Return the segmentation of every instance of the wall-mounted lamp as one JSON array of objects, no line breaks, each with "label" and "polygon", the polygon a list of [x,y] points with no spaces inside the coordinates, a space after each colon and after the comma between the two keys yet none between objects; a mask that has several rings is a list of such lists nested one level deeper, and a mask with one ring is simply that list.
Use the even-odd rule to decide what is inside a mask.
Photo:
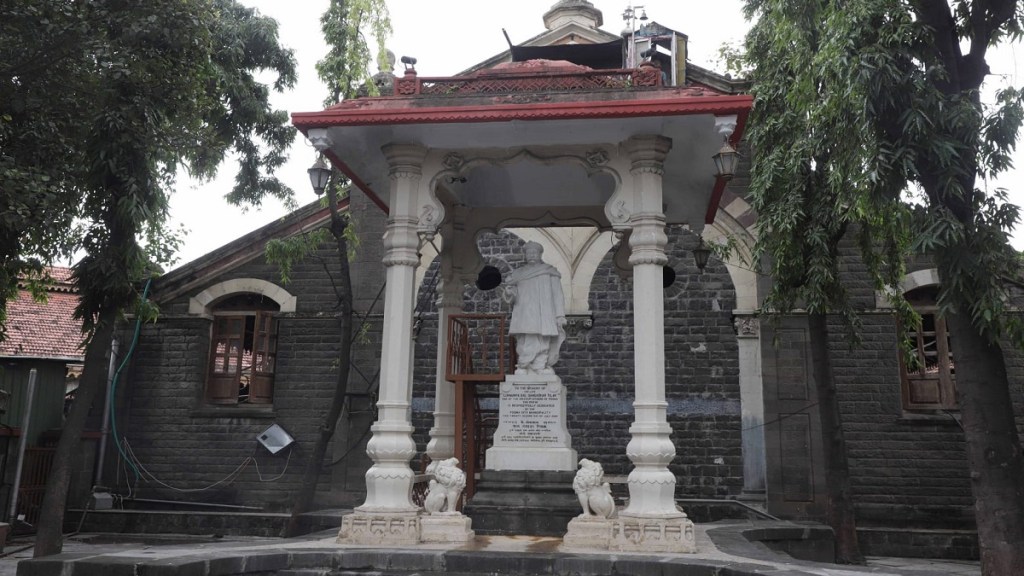
[{"label": "wall-mounted lamp", "polygon": [[709,261],[711,250],[703,243],[703,238],[699,238],[699,242],[697,247],[693,249],[693,254],[695,263],[701,273],[703,273]]},{"label": "wall-mounted lamp", "polygon": [[739,160],[739,153],[729,144],[728,140],[725,140],[721,149],[712,157],[715,163],[717,175],[725,180],[729,180],[735,175]]},{"label": "wall-mounted lamp", "polygon": [[331,170],[324,161],[323,157],[319,156],[313,166],[307,170],[314,192],[319,196],[323,194],[331,174]]}]

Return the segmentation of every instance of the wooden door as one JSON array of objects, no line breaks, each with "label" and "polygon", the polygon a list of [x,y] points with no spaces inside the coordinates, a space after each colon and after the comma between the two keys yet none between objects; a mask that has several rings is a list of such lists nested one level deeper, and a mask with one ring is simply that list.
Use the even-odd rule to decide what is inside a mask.
[{"label": "wooden door", "polygon": [[825,515],[826,483],[820,420],[818,414],[817,397],[812,368],[812,361],[807,318],[794,316],[784,319],[775,329],[767,322],[762,323],[762,340],[765,416],[765,434],[767,465],[767,496],[769,513],[785,518],[824,520]]}]

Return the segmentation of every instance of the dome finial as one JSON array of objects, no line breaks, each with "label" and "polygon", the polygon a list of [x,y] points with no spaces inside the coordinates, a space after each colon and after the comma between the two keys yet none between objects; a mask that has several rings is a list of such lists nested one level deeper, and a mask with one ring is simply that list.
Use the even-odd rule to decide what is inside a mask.
[{"label": "dome finial", "polygon": [[543,17],[546,28],[552,30],[570,23],[575,23],[588,28],[596,29],[603,24],[603,14],[589,0],[558,0]]}]

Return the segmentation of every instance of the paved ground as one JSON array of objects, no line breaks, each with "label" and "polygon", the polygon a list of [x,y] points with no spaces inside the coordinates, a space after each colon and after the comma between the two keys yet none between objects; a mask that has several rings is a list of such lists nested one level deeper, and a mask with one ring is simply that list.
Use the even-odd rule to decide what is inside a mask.
[{"label": "paved ground", "polygon": [[[306,539],[289,541],[267,538],[241,538],[221,539],[185,536],[167,536],[134,542],[123,541],[123,536],[81,535],[67,539],[64,548],[64,554],[101,555],[113,562],[134,559],[149,562],[193,556],[209,557],[234,554],[289,551],[298,552],[337,550],[341,547],[335,543],[333,535],[320,534]],[[980,576],[980,566],[975,562],[890,558],[870,558],[867,567],[845,567],[788,560],[785,556],[765,556],[762,551],[754,559],[723,552],[711,540],[705,531],[698,529],[698,554],[684,556],[686,560],[724,565],[761,566],[772,573],[776,570],[790,574],[824,576]],[[483,537],[472,546],[466,546],[459,549],[471,554],[478,552],[500,552],[511,555],[554,552],[561,542],[556,538],[522,537]],[[32,544],[26,540],[16,540],[5,548],[6,557],[0,558],[0,576],[16,576],[17,562],[31,557],[31,548],[18,550]],[[419,546],[417,550],[393,550],[393,554],[421,553],[428,556],[443,551],[444,546]],[[662,554],[661,561],[681,559],[677,554],[673,559]],[[388,551],[380,551],[381,556],[388,556]]]}]

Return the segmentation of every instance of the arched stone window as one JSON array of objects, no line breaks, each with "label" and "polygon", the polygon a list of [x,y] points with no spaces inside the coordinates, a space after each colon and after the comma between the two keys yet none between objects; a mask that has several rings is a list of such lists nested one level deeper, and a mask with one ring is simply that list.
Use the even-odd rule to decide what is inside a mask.
[{"label": "arched stone window", "polygon": [[220,405],[251,404],[270,404],[273,400],[273,383],[277,354],[277,314],[295,312],[297,298],[276,284],[256,278],[235,278],[210,286],[190,299],[190,313],[209,317],[213,322],[204,398],[207,403]]},{"label": "arched stone window", "polygon": [[277,303],[258,294],[244,293],[230,296],[214,305],[210,355],[205,398],[211,404],[236,404],[240,403],[271,404],[273,399],[273,383],[276,360],[277,340],[277,321],[274,315],[281,309]]}]

